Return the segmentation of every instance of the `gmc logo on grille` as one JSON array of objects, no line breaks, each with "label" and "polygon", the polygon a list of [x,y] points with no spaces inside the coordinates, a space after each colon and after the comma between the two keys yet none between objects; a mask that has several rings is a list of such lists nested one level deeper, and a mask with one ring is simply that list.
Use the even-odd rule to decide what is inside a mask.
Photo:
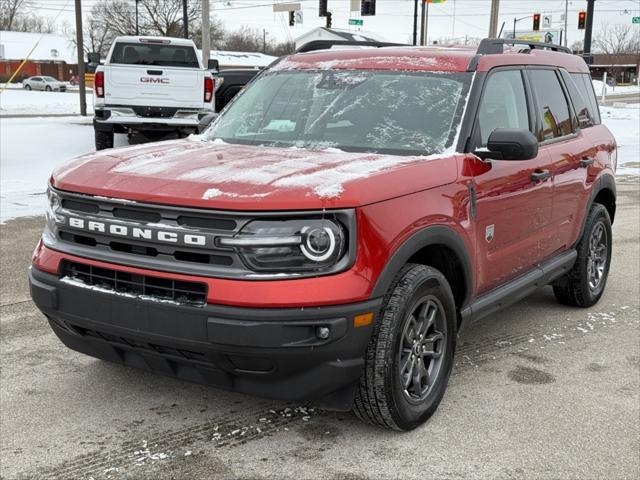
[{"label": "gmc logo on grille", "polygon": [[172,244],[197,247],[214,246],[214,235],[209,235],[196,234],[173,230],[163,230],[155,228],[130,226],[131,225],[111,223],[74,217],[68,217],[66,222],[69,227],[90,232],[133,239]]},{"label": "gmc logo on grille", "polygon": [[164,78],[160,77],[161,78],[155,77],[140,77],[140,82],[143,83],[167,84],[169,85],[170,81],[168,78]]}]

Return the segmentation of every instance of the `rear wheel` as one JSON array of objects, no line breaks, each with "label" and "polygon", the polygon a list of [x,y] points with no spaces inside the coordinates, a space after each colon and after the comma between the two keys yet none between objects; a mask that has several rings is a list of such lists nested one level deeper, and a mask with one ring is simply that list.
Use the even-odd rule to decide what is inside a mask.
[{"label": "rear wheel", "polygon": [[49,91],[50,92],[52,90],[50,86],[46,86],[45,89],[45,91]]},{"label": "rear wheel", "polygon": [[554,294],[559,302],[566,305],[581,307],[589,307],[598,302],[604,291],[607,281],[611,258],[611,222],[608,212],[602,204],[593,204],[586,219],[583,235],[577,247],[578,257],[571,271],[553,287]]},{"label": "rear wheel", "polygon": [[94,129],[95,143],[96,150],[101,150],[111,148],[113,148],[114,142],[114,133],[111,131],[102,131]]},{"label": "rear wheel", "polygon": [[411,430],[426,421],[436,410],[444,394],[453,363],[455,344],[456,316],[453,295],[445,278],[438,270],[422,265],[408,264],[402,270],[387,297],[366,352],[365,366],[355,398],[354,409],[357,416],[364,421],[380,426],[397,430]]}]

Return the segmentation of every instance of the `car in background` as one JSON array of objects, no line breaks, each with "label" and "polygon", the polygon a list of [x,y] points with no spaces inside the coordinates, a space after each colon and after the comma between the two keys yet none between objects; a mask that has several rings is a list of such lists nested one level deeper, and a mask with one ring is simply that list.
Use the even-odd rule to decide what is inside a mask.
[{"label": "car in background", "polygon": [[55,91],[66,92],[66,84],[63,82],[57,80],[53,77],[49,76],[35,76],[24,79],[22,83],[24,89],[29,90]]}]

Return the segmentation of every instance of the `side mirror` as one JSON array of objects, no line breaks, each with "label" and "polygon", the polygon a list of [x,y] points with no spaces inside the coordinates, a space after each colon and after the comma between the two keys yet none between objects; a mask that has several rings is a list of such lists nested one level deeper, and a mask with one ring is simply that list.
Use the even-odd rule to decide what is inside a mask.
[{"label": "side mirror", "polygon": [[218,71],[219,69],[219,61],[216,59],[209,59],[207,65],[207,69],[209,70],[213,70]]},{"label": "side mirror", "polygon": [[88,63],[91,64],[96,64],[96,65],[100,63],[100,53],[96,52],[91,52],[87,54],[88,59]]},{"label": "side mirror", "polygon": [[535,158],[538,153],[539,144],[537,139],[529,130],[523,129],[496,128],[490,135],[488,140],[486,149],[477,150],[474,154],[483,159],[508,160],[527,160]]}]

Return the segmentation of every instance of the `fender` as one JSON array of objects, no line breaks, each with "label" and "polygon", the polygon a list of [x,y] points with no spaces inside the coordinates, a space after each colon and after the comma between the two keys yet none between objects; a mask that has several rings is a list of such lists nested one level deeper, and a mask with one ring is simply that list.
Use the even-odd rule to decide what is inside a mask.
[{"label": "fender", "polygon": [[[587,208],[582,218],[580,231],[576,241],[573,246],[575,248],[579,242],[583,235],[584,230],[588,213],[598,194],[605,189],[611,191],[615,200],[617,196],[615,179],[613,175],[609,173],[603,173],[596,181],[591,193]],[[611,224],[615,220],[611,217]]]},{"label": "fender", "polygon": [[462,266],[465,285],[465,295],[462,305],[468,304],[473,290],[473,273],[471,261],[465,245],[459,234],[449,227],[442,225],[433,225],[418,231],[411,236],[395,251],[385,266],[378,278],[370,298],[377,298],[385,295],[391,286],[398,273],[413,255],[423,248],[432,245],[443,245],[454,251]]}]

